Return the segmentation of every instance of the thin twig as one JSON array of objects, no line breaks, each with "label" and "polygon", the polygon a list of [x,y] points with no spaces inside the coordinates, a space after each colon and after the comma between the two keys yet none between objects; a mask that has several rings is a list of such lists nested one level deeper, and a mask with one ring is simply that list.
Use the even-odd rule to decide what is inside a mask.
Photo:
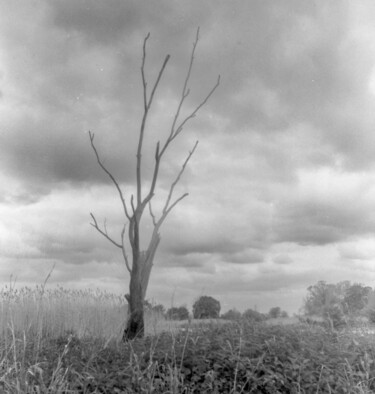
[{"label": "thin twig", "polygon": [[195,117],[197,113],[206,103],[220,84],[220,74],[218,77],[216,83],[207,95],[197,107],[187,116],[186,116],[176,128],[181,109],[185,100],[189,93],[189,89],[187,87],[190,77],[194,62],[195,51],[199,40],[199,29],[198,27],[195,41],[194,41],[188,69],[184,82],[179,103],[172,123],[170,133],[163,146],[160,151],[159,141],[158,142],[155,155],[155,162],[153,176],[151,186],[148,194],[142,202],[142,209],[144,209],[145,205],[150,201],[154,194],[155,189],[160,166],[161,159],[169,145],[181,132],[183,128],[189,120]]},{"label": "thin twig", "polygon": [[145,76],[144,69],[146,57],[146,43],[150,36],[150,33],[148,33],[144,40],[143,47],[143,52],[141,70],[142,79],[143,89],[143,93],[144,109],[146,112],[147,108],[147,84]]},{"label": "thin twig", "polygon": [[211,90],[201,103],[195,108],[195,110],[191,112],[191,114],[186,117],[180,124],[174,134],[173,138],[175,138],[182,130],[185,124],[191,119],[195,117],[195,116],[202,106],[204,106],[208,100],[220,84],[220,74],[217,79],[217,81],[213,88]]},{"label": "thin twig", "polygon": [[130,217],[128,213],[126,203],[121,189],[118,183],[111,173],[109,172],[102,162],[100,158],[97,150],[94,144],[94,133],[91,133],[91,131],[89,131],[89,135],[92,148],[94,151],[98,163],[103,170],[110,178],[118,191],[123,207],[126,216],[130,221]]},{"label": "thin twig", "polygon": [[170,138],[172,139],[174,138],[175,130],[175,126],[179,116],[183,103],[185,99],[189,94],[190,92],[187,88],[188,81],[189,81],[194,61],[194,56],[196,48],[199,38],[199,27],[198,27],[195,40],[193,44],[193,47],[192,52],[190,57],[190,61],[186,77],[185,78],[183,87],[180,101],[173,121],[170,134]]},{"label": "thin twig", "polygon": [[[172,195],[175,187],[179,181],[186,167],[186,166],[194,152],[195,151],[198,144],[197,140],[193,148],[189,153],[184,163],[183,164],[181,169],[173,183],[171,185],[167,199],[162,213],[167,212]],[[186,196],[184,195],[183,197],[178,200],[180,200]],[[176,203],[173,204],[176,205]]]},{"label": "thin twig", "polygon": [[95,223],[90,223],[95,229],[112,243],[117,247],[120,248],[122,248],[122,245],[113,240],[107,233],[99,228],[97,221],[95,217],[91,212],[90,214],[91,216],[94,222]]},{"label": "thin twig", "polygon": [[144,40],[142,62],[141,69],[143,89],[144,111],[141,124],[140,130],[136,157],[137,157],[136,177],[137,185],[137,207],[140,207],[142,202],[142,186],[141,182],[142,160],[142,150],[144,135],[145,128],[149,110],[151,106],[153,99],[155,93],[170,57],[169,53],[165,58],[153,87],[151,94],[149,98],[147,98],[147,84],[145,76],[146,45],[148,39],[150,35],[149,33]]},{"label": "thin twig", "polygon": [[148,205],[149,207],[149,212],[152,219],[153,225],[156,226],[156,219],[154,214],[152,210],[151,200]]}]

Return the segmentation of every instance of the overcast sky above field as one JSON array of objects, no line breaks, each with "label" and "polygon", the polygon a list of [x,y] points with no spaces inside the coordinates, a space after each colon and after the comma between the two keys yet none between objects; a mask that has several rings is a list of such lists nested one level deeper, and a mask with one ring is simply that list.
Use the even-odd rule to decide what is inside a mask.
[{"label": "overcast sky above field", "polygon": [[90,226],[90,212],[94,212],[100,224],[106,219],[109,233],[118,240],[123,219],[120,201],[112,184],[97,164],[89,143],[88,130],[95,132],[95,142],[104,162],[122,184],[128,200],[134,190],[135,152],[142,111],[142,85],[140,71],[143,38],[150,32],[147,50],[146,73],[150,86],[167,54],[172,55],[157,92],[146,132],[144,173],[149,176],[156,142],[165,138],[174,115],[198,25],[201,33],[184,114],[201,101],[221,74],[221,85],[209,102],[185,128],[168,153],[161,167],[155,205],[155,214],[190,149],[198,138],[199,145],[176,190],[176,196],[188,192],[190,196],[178,205],[161,228],[162,241],[157,254],[147,297],[168,305],[192,304],[199,295],[208,294],[220,300],[223,311],[236,306],[240,311],[256,306],[261,312],[278,305],[290,312],[298,311],[308,286],[322,280],[335,283],[344,279],[375,286],[375,2],[369,1],[181,1],[66,0],[61,2],[0,0],[0,283],[5,286],[12,274],[21,286],[41,283],[51,268],[56,263],[49,285],[61,284],[71,288],[101,288],[120,293],[127,293],[128,277],[120,250],[115,248]]}]

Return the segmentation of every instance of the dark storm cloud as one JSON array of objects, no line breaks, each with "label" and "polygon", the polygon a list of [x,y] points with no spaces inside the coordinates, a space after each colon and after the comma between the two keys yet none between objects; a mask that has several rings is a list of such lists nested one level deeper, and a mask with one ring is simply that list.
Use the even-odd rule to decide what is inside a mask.
[{"label": "dark storm cloud", "polygon": [[250,249],[248,248],[242,251],[237,248],[237,250],[232,252],[227,253],[223,253],[221,256],[223,260],[227,263],[244,264],[254,264],[263,263],[265,260],[265,255],[264,251],[259,250],[255,249]]},{"label": "dark storm cloud", "polygon": [[[346,115],[338,110],[342,104],[350,105],[353,95],[358,102],[358,77],[352,72],[354,65],[342,66],[354,44],[346,44],[347,7],[321,2],[308,4],[290,0],[282,6],[272,2],[208,2],[196,8],[197,3],[179,4],[165,1],[156,3],[115,1],[112,7],[101,1],[83,1],[50,2],[39,16],[40,25],[36,30],[26,26],[24,35],[29,34],[27,47],[14,35],[7,36],[8,47],[17,53],[14,74],[30,91],[30,110],[39,113],[38,120],[25,119],[12,133],[19,146],[15,147],[12,141],[3,140],[2,146],[8,157],[4,165],[19,176],[41,178],[58,182],[92,180],[103,180],[95,166],[90,165],[90,154],[81,132],[90,129],[98,134],[106,132],[104,143],[111,152],[111,166],[126,182],[129,178],[128,170],[132,165],[135,139],[141,116],[141,83],[139,71],[142,41],[148,30],[152,33],[148,46],[146,69],[149,79],[154,79],[165,54],[171,53],[172,57],[161,85],[160,98],[176,100],[176,88],[180,89],[194,37],[196,26],[201,25],[201,39],[197,50],[196,67],[191,78],[192,96],[190,105],[203,97],[220,72],[223,78],[220,88],[208,105],[207,110],[230,119],[224,132],[272,133],[283,132],[296,122],[302,121],[315,127],[317,140],[329,143],[334,153],[343,154],[344,162],[350,164],[351,151],[356,150],[357,165],[370,165],[371,160],[359,162],[361,147],[367,147],[366,159],[371,158],[373,150],[363,137],[354,145],[355,125],[348,126]],[[117,148],[121,139],[121,128],[132,142],[125,152]],[[65,119],[60,127],[56,127],[54,116]],[[274,160],[274,154],[264,152],[269,160]],[[44,131],[46,124],[52,126],[48,132]],[[313,159],[306,156],[305,163]],[[31,74],[39,78],[27,78]],[[69,141],[65,142],[67,132]]]},{"label": "dark storm cloud", "polygon": [[[39,183],[41,191],[43,184],[51,187],[60,182],[86,182],[95,180],[103,182],[110,182],[109,178],[100,169],[90,145],[88,133],[72,129],[64,129],[64,125],[48,124],[42,122],[30,120],[28,123],[25,119],[18,127],[8,131],[0,136],[0,142],[3,148],[0,161],[3,169],[8,169],[7,173],[20,178],[26,183]],[[115,168],[114,172],[120,181],[127,181],[133,177],[133,166],[125,160],[119,155],[114,155],[117,147],[111,147],[109,152],[107,145],[101,144],[101,138],[96,138],[97,148],[102,154],[102,159],[110,169]]]},{"label": "dark storm cloud", "polygon": [[91,45],[116,45],[122,40],[126,40],[133,36],[144,36],[148,31],[159,30],[164,36],[176,34],[180,37],[184,35],[184,30],[192,24],[192,19],[200,18],[202,20],[208,16],[211,8],[204,4],[200,4],[199,11],[192,3],[174,4],[168,1],[160,1],[156,3],[145,1],[125,1],[117,0],[113,1],[110,7],[103,1],[69,1],[50,4],[53,24],[58,27],[67,31],[75,31],[82,35]]},{"label": "dark storm cloud", "polygon": [[301,201],[293,199],[279,206],[277,210],[277,221],[274,226],[274,241],[279,242],[292,242],[303,245],[322,245],[339,242],[355,236],[367,235],[375,231],[374,216],[371,212],[369,206],[359,201],[345,201],[341,203],[338,201],[323,201],[312,198],[307,198]]},{"label": "dark storm cloud", "polygon": [[168,251],[178,256],[179,255],[197,254],[226,253],[234,253],[244,247],[237,242],[228,239],[217,237],[219,238],[197,238],[193,236],[189,240],[185,240],[181,239],[179,243],[173,243],[169,244]]},{"label": "dark storm cloud", "polygon": [[53,19],[55,25],[69,32],[76,31],[84,35],[87,40],[92,44],[97,45],[114,45],[119,39],[124,37],[124,35],[133,33],[136,28],[141,16],[140,10],[135,1],[113,1],[110,8],[104,1],[65,1],[51,4]]},{"label": "dark storm cloud", "polygon": [[[70,264],[81,264],[94,261],[109,262],[123,262],[121,251],[118,249],[113,248],[113,246],[103,239],[99,239],[94,237],[88,237],[88,234],[80,234],[82,235],[73,234],[70,236],[67,235],[45,234],[42,239],[36,240],[32,243],[39,249],[41,258],[44,258]],[[89,228],[88,231],[94,231]]]},{"label": "dark storm cloud", "polygon": [[[20,34],[28,35],[29,46],[25,47],[18,37],[7,35],[5,41],[9,50],[13,49],[18,56],[8,58],[8,77],[13,77],[16,86],[28,93],[23,98],[24,112],[15,115],[17,121],[6,124],[7,132],[1,136],[2,167],[21,179],[47,183],[95,181],[102,182],[105,178],[95,163],[86,132],[90,130],[96,133],[96,142],[102,157],[120,181],[129,181],[134,173],[134,154],[142,110],[141,81],[139,69],[145,24],[150,28],[160,24],[160,18],[165,17],[167,9],[173,14],[173,9],[159,6],[153,8],[158,12],[154,12],[144,3],[144,13],[138,3],[119,2],[119,7],[108,7],[102,2],[66,2],[50,4],[47,8],[48,12],[40,13],[40,25],[34,29],[27,25]],[[163,79],[164,87],[161,96],[174,88],[174,75],[179,62],[179,55],[183,53],[185,69],[188,61],[195,29],[186,33],[190,38],[186,49],[184,45],[176,45],[177,35],[171,35],[169,27],[165,25],[150,44],[146,67],[147,78],[153,79],[156,75],[155,69],[162,61],[166,47],[182,48],[177,57],[177,65],[172,66],[172,75]],[[152,161],[154,146],[159,136],[154,133],[155,137],[145,148],[146,167],[150,167],[147,162],[149,156]],[[190,14],[200,15],[195,8],[184,7],[188,17],[182,21],[188,26]],[[182,84],[185,71],[181,74],[178,69],[179,91]],[[135,25],[139,26],[143,34],[137,34]],[[52,29],[49,34],[45,35],[45,29]],[[30,80],[29,74],[39,76]],[[180,27],[175,18],[171,18],[176,25]],[[156,118],[153,123],[160,123],[160,119]],[[129,42],[129,35],[136,35]],[[173,112],[168,117],[170,124]],[[211,86],[215,79],[210,79]],[[130,19],[131,23],[123,23]]]}]

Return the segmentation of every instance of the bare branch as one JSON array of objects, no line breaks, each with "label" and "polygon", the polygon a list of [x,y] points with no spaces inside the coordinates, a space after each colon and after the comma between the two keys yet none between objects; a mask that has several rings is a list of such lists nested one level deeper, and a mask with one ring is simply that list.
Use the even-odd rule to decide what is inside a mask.
[{"label": "bare branch", "polygon": [[154,172],[153,174],[151,186],[148,194],[144,200],[143,203],[144,206],[150,201],[154,194],[155,189],[158,175],[161,157],[159,154],[160,145],[160,141],[158,141],[156,146],[155,155],[155,163]]},{"label": "bare branch", "polygon": [[216,90],[220,83],[220,75],[219,75],[216,83],[214,86],[202,102],[196,107],[194,111],[190,112],[192,113],[186,117],[180,124],[174,134],[172,138],[173,139],[181,132],[184,126],[190,119],[194,118],[198,111],[203,107],[214,92]]},{"label": "bare branch", "polygon": [[151,202],[150,200],[148,205],[149,207],[149,212],[153,222],[154,228],[156,225],[156,219],[154,214],[152,210]]},{"label": "bare branch", "polygon": [[94,144],[94,133],[91,133],[91,131],[89,131],[89,135],[92,148],[94,151],[98,163],[103,170],[110,178],[118,191],[123,207],[126,216],[130,221],[130,217],[128,213],[126,203],[121,189],[118,183],[113,176],[106,168],[103,164],[100,158],[97,150]]},{"label": "bare branch", "polygon": [[166,215],[183,199],[189,195],[189,193],[184,193],[184,194],[174,201],[172,205],[166,210]]},{"label": "bare branch", "polygon": [[107,239],[118,248],[122,248],[122,245],[113,240],[107,233],[106,230],[104,231],[99,228],[98,224],[96,219],[92,213],[90,213],[91,216],[94,222],[95,223],[90,223],[95,229]]},{"label": "bare branch", "polygon": [[136,180],[137,182],[137,206],[140,206],[142,201],[141,173],[142,150],[144,135],[145,128],[149,109],[150,109],[153,99],[155,93],[170,57],[169,53],[165,58],[163,64],[160,70],[157,78],[154,84],[151,94],[149,98],[147,98],[147,84],[145,74],[146,47],[146,44],[150,34],[148,34],[144,40],[143,49],[143,53],[141,69],[143,88],[144,112],[141,125],[138,144],[137,153],[136,158],[137,156]]},{"label": "bare branch", "polygon": [[134,196],[132,193],[131,198],[131,205],[133,213],[133,218],[135,215],[135,211],[134,200]]},{"label": "bare branch", "polygon": [[148,33],[144,40],[143,47],[143,53],[141,69],[142,79],[143,89],[143,93],[144,109],[146,112],[147,108],[147,83],[145,77],[144,69],[146,57],[146,43],[150,36],[150,33]]},{"label": "bare branch", "polygon": [[[193,148],[189,153],[185,161],[182,166],[182,167],[175,180],[171,185],[169,193],[163,210],[163,213],[169,212],[169,204],[175,187],[179,181],[186,167],[186,166],[194,152],[195,151],[198,144],[197,140]],[[173,206],[177,204],[175,202]],[[185,196],[184,194],[183,199]]]},{"label": "bare branch", "polygon": [[126,266],[130,274],[131,274],[132,271],[129,264],[128,257],[126,253],[125,247],[125,243],[124,239],[126,228],[126,224],[125,224],[121,233],[122,247],[121,246],[122,251]]},{"label": "bare branch", "polygon": [[190,57],[190,61],[186,77],[185,78],[180,101],[177,110],[172,124],[171,129],[170,135],[168,139],[173,139],[175,134],[175,126],[179,116],[183,103],[185,99],[189,94],[191,92],[187,89],[187,85],[190,78],[192,67],[193,67],[195,51],[199,40],[199,27],[198,27],[195,40],[193,44],[193,47],[192,52]]},{"label": "bare branch", "polygon": [[129,228],[128,233],[129,241],[131,245],[131,246],[133,250],[134,244],[134,228],[135,214],[129,224]]},{"label": "bare branch", "polygon": [[160,159],[162,157],[169,145],[177,136],[182,130],[186,123],[191,119],[195,117],[197,113],[206,103],[220,84],[220,74],[218,77],[216,83],[207,95],[199,105],[176,127],[177,122],[180,114],[181,109],[186,98],[189,95],[190,91],[187,87],[190,77],[193,66],[194,61],[194,57],[196,49],[199,39],[199,27],[197,30],[196,37],[194,42],[189,65],[187,73],[185,78],[180,100],[172,123],[170,134],[165,142],[163,147],[159,155]]},{"label": "bare branch", "polygon": [[159,220],[155,224],[155,217],[151,213],[156,231],[158,230],[168,215],[175,206],[183,199],[188,196],[188,193],[185,193],[174,201],[171,205],[170,202],[172,198],[175,186],[177,185],[190,159],[197,147],[198,143],[197,140],[193,148],[189,153],[183,164],[181,169],[178,174],[175,180],[171,185],[167,199],[163,209],[162,214]]},{"label": "bare branch", "polygon": [[158,85],[160,81],[161,77],[168,62],[170,58],[170,57],[169,53],[165,58],[163,64],[159,73],[157,79],[155,83],[151,94],[147,105],[148,109],[149,109],[152,103],[153,98]]},{"label": "bare branch", "polygon": [[[158,142],[155,155],[155,163],[151,186],[148,194],[145,199],[141,202],[141,199],[138,200],[138,206],[143,205],[142,211],[151,198],[153,197],[157,181],[161,158],[170,144],[182,130],[185,124],[192,118],[193,118],[200,109],[208,100],[220,84],[220,77],[219,75],[215,85],[204,99],[194,110],[194,111],[183,120],[176,129],[176,124],[178,120],[182,106],[186,97],[188,96],[189,90],[187,87],[190,77],[194,61],[195,52],[199,39],[199,28],[198,28],[193,46],[188,69],[184,82],[180,100],[172,124],[170,134],[160,152],[160,142]],[[139,190],[141,189],[140,182],[140,177],[139,180]]]},{"label": "bare branch", "polygon": [[159,229],[162,224],[166,218],[167,216],[176,205],[183,199],[189,195],[188,193],[185,193],[174,201],[169,207],[169,208],[165,210],[157,223],[156,227]]}]

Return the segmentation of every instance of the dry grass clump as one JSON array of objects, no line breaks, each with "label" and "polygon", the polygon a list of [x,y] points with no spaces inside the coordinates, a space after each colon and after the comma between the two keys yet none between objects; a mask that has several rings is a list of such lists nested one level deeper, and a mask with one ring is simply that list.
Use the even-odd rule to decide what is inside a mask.
[{"label": "dry grass clump", "polygon": [[63,335],[67,332],[74,332],[78,337],[91,336],[107,338],[112,338],[118,336],[124,323],[126,315],[126,302],[119,296],[98,290],[70,290],[59,287],[47,290],[42,286],[36,286],[35,288],[25,287],[17,289],[8,286],[0,291],[0,308],[2,318],[0,322],[0,336],[4,338],[10,329],[15,332],[27,335],[46,337],[58,337]]}]

